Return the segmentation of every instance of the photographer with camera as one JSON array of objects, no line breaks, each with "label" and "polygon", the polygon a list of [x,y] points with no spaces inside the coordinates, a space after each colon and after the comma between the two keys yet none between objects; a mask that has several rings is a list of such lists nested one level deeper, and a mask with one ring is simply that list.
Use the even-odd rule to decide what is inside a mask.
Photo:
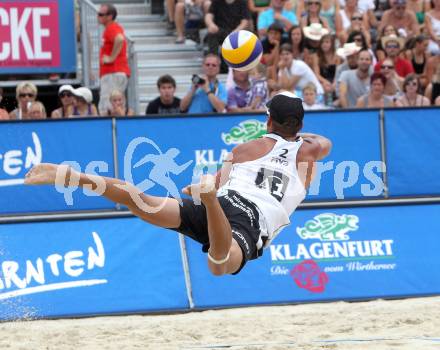
[{"label": "photographer with camera", "polygon": [[224,112],[227,100],[227,92],[225,87],[217,78],[220,68],[220,57],[213,54],[209,54],[204,58],[202,67],[204,75],[203,78],[193,74],[191,89],[182,100],[180,106],[181,110],[191,114],[200,113],[208,113],[215,112],[220,113]]}]

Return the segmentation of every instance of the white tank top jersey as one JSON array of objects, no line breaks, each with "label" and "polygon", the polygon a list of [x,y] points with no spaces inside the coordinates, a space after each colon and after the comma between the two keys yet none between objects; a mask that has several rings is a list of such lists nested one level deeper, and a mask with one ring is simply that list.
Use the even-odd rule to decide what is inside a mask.
[{"label": "white tank top jersey", "polygon": [[228,182],[219,189],[218,196],[224,195],[226,190],[233,190],[256,205],[260,213],[260,222],[261,235],[257,247],[261,248],[263,244],[262,236],[266,241],[264,245],[266,248],[284,226],[290,224],[290,216],[306,196],[306,190],[299,177],[296,165],[297,152],[304,141],[300,136],[294,141],[288,141],[275,134],[268,134],[264,136],[277,140],[274,146],[269,153],[258,159],[246,162],[233,164],[230,173]]}]

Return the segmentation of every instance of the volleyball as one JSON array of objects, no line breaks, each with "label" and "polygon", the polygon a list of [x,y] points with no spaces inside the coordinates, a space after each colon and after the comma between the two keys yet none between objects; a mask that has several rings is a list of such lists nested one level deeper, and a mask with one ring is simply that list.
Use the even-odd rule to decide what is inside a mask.
[{"label": "volleyball", "polygon": [[224,41],[221,48],[221,53],[227,65],[232,68],[241,71],[246,71],[251,69],[258,65],[262,56],[263,50],[261,42],[254,33],[244,30],[240,30],[229,34]]}]

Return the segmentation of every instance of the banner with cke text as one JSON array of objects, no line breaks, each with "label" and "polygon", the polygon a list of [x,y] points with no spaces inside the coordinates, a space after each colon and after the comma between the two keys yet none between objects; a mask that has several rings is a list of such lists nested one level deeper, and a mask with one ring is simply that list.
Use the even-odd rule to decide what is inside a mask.
[{"label": "banner with cke text", "polygon": [[440,118],[440,108],[423,109],[415,110],[398,109],[385,111],[385,131],[387,162],[387,172],[389,187],[389,194],[392,196],[410,196],[433,195],[440,195]]},{"label": "banner with cke text", "polygon": [[184,309],[189,308],[182,266],[178,236],[156,228],[136,218],[110,219],[0,225],[0,320],[46,317],[77,316],[117,313],[131,313],[151,311]]},{"label": "banner with cke text", "polygon": [[283,230],[258,260],[250,261],[237,276],[213,277],[208,271],[206,254],[202,253],[200,245],[187,238],[188,258],[195,306],[201,308],[224,306],[335,300],[345,300],[413,296],[440,294],[440,261],[438,257],[438,248],[440,244],[440,205],[436,205],[415,205],[387,207],[344,208],[332,209],[298,210],[291,218],[292,224]]},{"label": "banner with cke text", "polygon": [[61,73],[76,72],[76,59],[77,55],[74,13],[74,0],[2,0],[0,6],[0,74],[51,73]]},{"label": "banner with cke text", "polygon": [[91,173],[96,172],[105,176],[114,176],[114,170],[111,120],[74,120],[43,122],[9,123],[0,123],[0,214],[27,213],[79,210],[110,209],[115,208],[113,203],[89,191],[74,187],[67,188],[48,186],[27,186],[23,185],[25,175],[33,165],[46,162],[57,163],[68,162],[77,169]]},{"label": "banner with cke text", "polygon": [[[127,180],[136,184],[142,190],[151,194],[181,198],[181,188],[192,182],[196,182],[203,171],[213,173],[222,166],[223,161],[232,148],[244,142],[258,138],[266,133],[266,115],[230,115],[214,117],[195,117],[152,119],[117,119],[117,129],[119,174]],[[330,156],[319,163],[316,179],[309,189],[308,200],[342,199],[381,197],[383,193],[382,170],[380,151],[378,111],[358,111],[354,117],[352,112],[310,113],[305,120],[304,132],[317,132],[330,138],[334,145]]]}]

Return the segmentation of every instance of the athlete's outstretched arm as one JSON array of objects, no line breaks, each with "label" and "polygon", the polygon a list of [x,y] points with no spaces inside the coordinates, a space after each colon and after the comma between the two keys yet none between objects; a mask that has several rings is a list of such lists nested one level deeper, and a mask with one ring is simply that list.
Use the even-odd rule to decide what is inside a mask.
[{"label": "athlete's outstretched arm", "polygon": [[43,163],[33,167],[26,175],[24,183],[28,185],[39,185],[46,184],[62,186],[78,186],[86,188],[99,194],[114,202],[127,206],[132,213],[142,219],[155,225],[167,228],[175,228],[180,226],[180,213],[179,204],[176,199],[150,196],[145,194],[133,185],[127,182],[118,179],[87,174],[78,172],[67,165],[59,165],[47,163]]},{"label": "athlete's outstretched arm", "polygon": [[330,153],[332,146],[332,142],[327,138],[321,135],[310,133],[299,133],[298,135],[302,137],[303,139],[307,139],[308,138],[318,142],[321,148],[321,151],[320,151],[317,159],[315,160],[320,160],[324,158]]}]

